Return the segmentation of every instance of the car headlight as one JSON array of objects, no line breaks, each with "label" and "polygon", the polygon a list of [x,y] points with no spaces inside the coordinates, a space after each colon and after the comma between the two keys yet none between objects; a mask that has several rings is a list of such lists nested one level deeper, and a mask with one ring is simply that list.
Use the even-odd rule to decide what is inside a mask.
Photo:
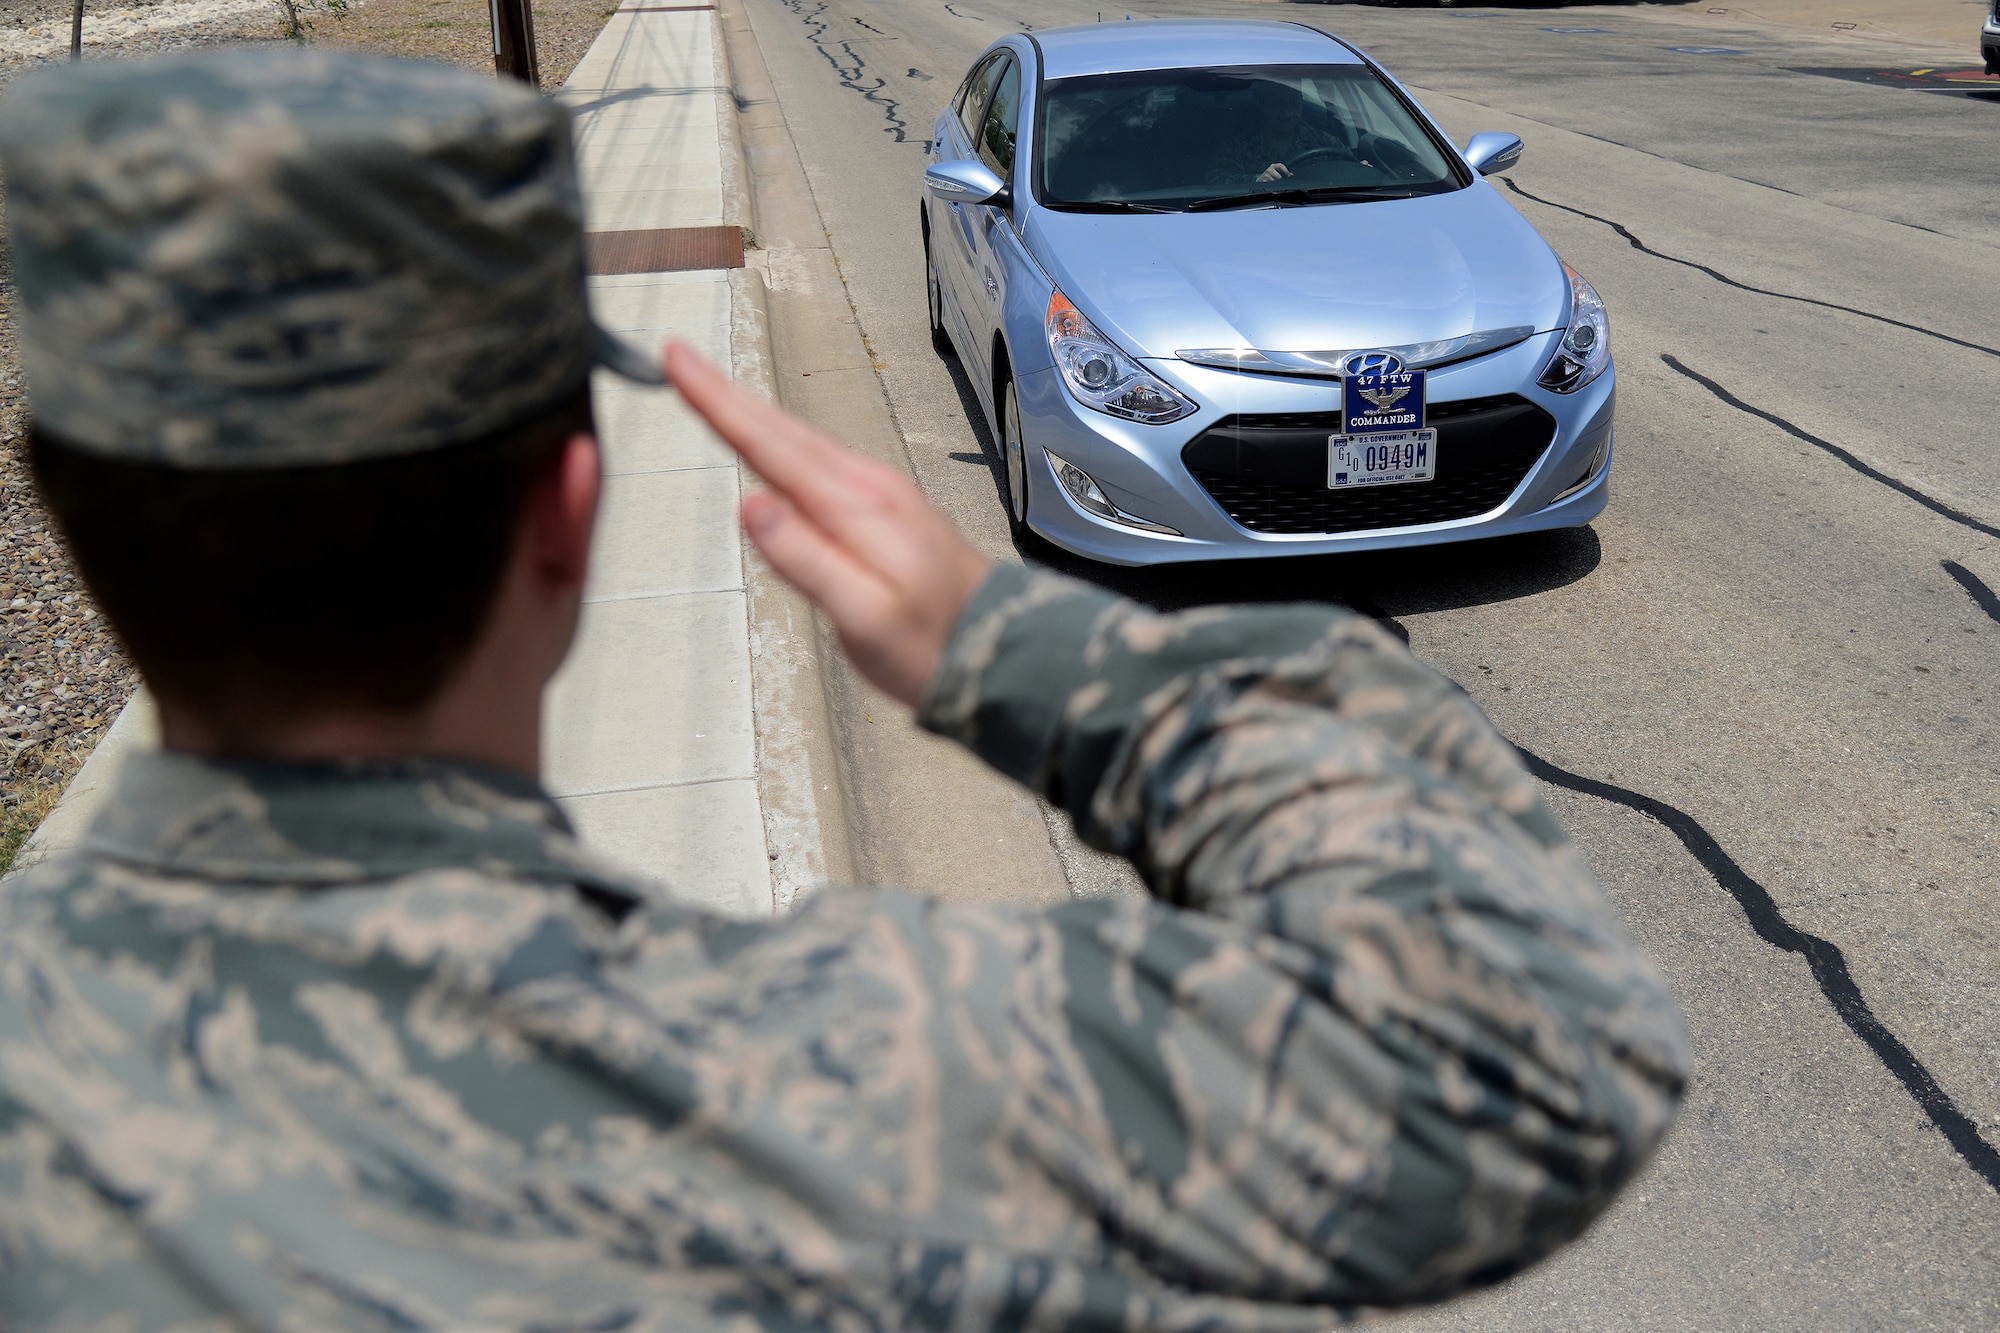
[{"label": "car headlight", "polygon": [[1073,396],[1087,407],[1116,416],[1149,424],[1166,424],[1195,412],[1197,406],[1106,340],[1058,289],[1051,296],[1046,315],[1046,334],[1055,364]]},{"label": "car headlight", "polygon": [[1564,262],[1563,268],[1571,287],[1571,316],[1558,349],[1540,378],[1540,386],[1559,393],[1574,393],[1598,378],[1611,363],[1608,320],[1602,300],[1592,285]]}]

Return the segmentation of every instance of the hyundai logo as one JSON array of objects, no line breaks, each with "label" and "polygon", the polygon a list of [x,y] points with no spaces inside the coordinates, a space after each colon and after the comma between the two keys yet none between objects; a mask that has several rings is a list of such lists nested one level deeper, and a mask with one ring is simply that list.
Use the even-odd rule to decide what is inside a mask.
[{"label": "hyundai logo", "polygon": [[1385,352],[1361,352],[1348,356],[1341,364],[1343,373],[1348,376],[1377,375],[1400,373],[1404,368],[1403,362],[1395,355]]}]

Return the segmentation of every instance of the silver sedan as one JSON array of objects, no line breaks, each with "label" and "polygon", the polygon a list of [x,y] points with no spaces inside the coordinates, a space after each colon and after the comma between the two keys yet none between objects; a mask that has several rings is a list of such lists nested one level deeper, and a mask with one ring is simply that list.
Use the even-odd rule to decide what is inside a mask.
[{"label": "silver sedan", "polygon": [[921,205],[931,326],[938,348],[960,354],[1000,444],[1009,521],[1090,559],[1129,564],[1411,546],[1588,523],[1607,503],[1615,380],[1603,302],[1482,176],[1519,159],[1516,137],[1482,133],[1460,152],[1398,83],[1356,48],[1302,23],[1192,20],[1107,23],[1010,35],[977,60],[935,127]]}]

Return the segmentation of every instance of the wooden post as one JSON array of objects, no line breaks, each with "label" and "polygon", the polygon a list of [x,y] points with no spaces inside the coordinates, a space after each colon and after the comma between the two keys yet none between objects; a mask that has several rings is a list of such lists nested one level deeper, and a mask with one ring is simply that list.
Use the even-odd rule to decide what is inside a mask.
[{"label": "wooden post", "polygon": [[538,60],[534,35],[530,0],[489,0],[494,40],[495,71],[501,76],[517,78],[533,87],[540,87]]},{"label": "wooden post", "polygon": [[73,16],[70,58],[72,62],[80,61],[82,46],[82,26],[86,0],[75,0]]}]

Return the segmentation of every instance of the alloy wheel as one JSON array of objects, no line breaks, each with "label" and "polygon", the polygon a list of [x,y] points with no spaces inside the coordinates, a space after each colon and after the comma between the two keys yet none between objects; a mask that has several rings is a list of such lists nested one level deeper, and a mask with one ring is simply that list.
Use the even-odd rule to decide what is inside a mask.
[{"label": "alloy wheel", "polygon": [[1018,403],[1013,385],[1010,380],[1004,387],[1002,458],[1005,471],[1006,497],[1010,527],[1017,539],[1026,531],[1027,488],[1025,447],[1020,422]]},{"label": "alloy wheel", "polygon": [[927,232],[924,239],[927,303],[930,333],[933,349],[943,355],[951,355],[955,352],[944,324],[940,281],[931,255],[929,239]]}]

